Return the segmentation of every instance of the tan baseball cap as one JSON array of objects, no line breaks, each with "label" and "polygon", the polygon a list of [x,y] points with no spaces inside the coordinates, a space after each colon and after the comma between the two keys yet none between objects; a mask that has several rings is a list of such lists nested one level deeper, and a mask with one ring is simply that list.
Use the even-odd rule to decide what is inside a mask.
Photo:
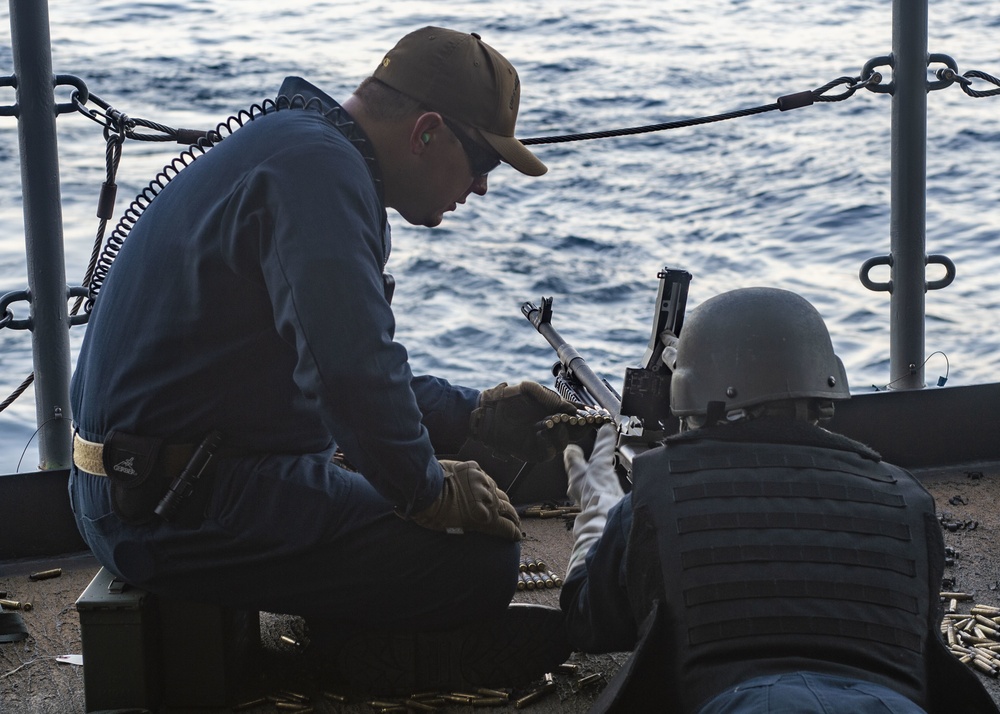
[{"label": "tan baseball cap", "polygon": [[522,173],[538,177],[547,171],[547,167],[513,135],[519,106],[520,82],[516,70],[502,55],[484,42],[478,34],[428,26],[405,35],[385,56],[373,74],[376,79],[447,117],[474,127],[501,158]]}]

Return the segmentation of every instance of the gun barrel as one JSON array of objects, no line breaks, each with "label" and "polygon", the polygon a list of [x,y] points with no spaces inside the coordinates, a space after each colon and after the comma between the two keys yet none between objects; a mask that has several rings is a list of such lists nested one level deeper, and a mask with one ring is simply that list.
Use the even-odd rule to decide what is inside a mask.
[{"label": "gun barrel", "polygon": [[620,415],[621,401],[596,373],[591,369],[582,356],[569,343],[565,341],[549,321],[551,314],[551,299],[543,299],[543,304],[540,309],[528,301],[522,305],[522,312],[554,349],[565,369],[578,380],[600,406],[607,410],[616,418]]}]

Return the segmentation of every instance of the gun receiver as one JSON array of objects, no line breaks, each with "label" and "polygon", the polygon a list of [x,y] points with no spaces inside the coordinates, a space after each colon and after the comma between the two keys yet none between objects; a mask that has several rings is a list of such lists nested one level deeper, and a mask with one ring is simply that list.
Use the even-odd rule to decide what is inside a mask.
[{"label": "gun receiver", "polygon": [[591,406],[600,406],[611,414],[620,434],[615,457],[630,482],[632,459],[670,433],[675,433],[679,428],[678,420],[669,411],[669,387],[676,350],[676,341],[682,328],[691,274],[686,271],[665,267],[658,273],[659,285],[650,338],[640,368],[626,368],[622,397],[594,372],[575,348],[565,341],[552,325],[552,298],[542,298],[540,308],[526,301],[521,308],[523,314],[554,349],[559,360],[553,367],[556,390],[565,398]]},{"label": "gun receiver", "polygon": [[691,274],[686,271],[664,267],[658,274],[659,283],[650,337],[640,368],[626,368],[624,384],[623,411],[638,418],[647,430],[674,433],[679,429],[679,422],[669,410],[670,392],[670,382],[676,354],[676,345],[683,323]]}]

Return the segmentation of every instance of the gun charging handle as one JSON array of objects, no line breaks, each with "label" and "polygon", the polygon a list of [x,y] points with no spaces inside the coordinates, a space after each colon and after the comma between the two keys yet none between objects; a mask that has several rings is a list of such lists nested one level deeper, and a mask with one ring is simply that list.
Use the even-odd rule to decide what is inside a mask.
[{"label": "gun charging handle", "polygon": [[659,338],[663,350],[660,356],[661,361],[672,373],[675,366],[677,354],[677,346],[680,338],[669,329],[665,329],[660,333]]}]

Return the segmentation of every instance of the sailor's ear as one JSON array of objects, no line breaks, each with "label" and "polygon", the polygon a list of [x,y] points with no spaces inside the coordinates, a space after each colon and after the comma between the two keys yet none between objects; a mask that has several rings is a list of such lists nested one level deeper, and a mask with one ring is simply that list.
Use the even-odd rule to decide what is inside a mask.
[{"label": "sailor's ear", "polygon": [[443,117],[439,114],[435,112],[427,112],[420,115],[414,123],[411,131],[410,142],[411,151],[415,153],[422,153],[434,140],[436,133],[444,126]]}]

